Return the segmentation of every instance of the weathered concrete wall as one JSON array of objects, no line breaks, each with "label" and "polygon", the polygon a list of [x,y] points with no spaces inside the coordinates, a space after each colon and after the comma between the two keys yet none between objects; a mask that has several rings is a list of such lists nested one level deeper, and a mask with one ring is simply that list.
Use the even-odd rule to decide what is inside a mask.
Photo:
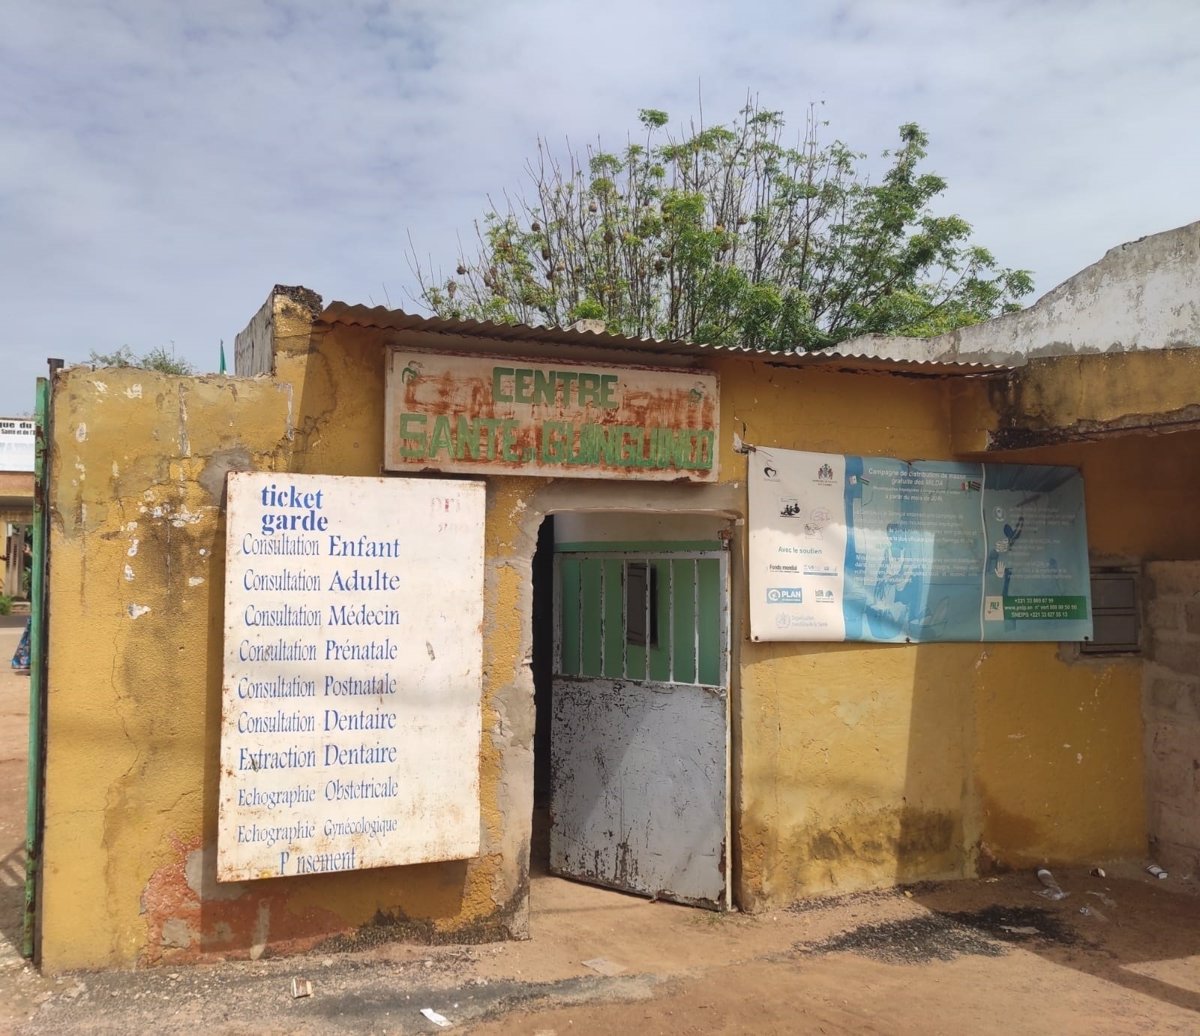
[{"label": "weathered concrete wall", "polygon": [[46,969],[122,965],[195,949],[235,946],[239,930],[269,933],[304,931],[306,920],[283,908],[278,897],[215,887],[213,845],[216,826],[216,749],[220,705],[223,562],[223,489],[226,470],[277,466],[288,453],[290,392],[285,387],[220,378],[180,379],[133,369],[107,370],[76,368],[57,377],[54,391],[55,435],[52,448],[50,612],[42,952]]},{"label": "weathered concrete wall", "polygon": [[541,520],[550,510],[730,511],[737,488],[688,486],[616,487],[608,483],[515,478],[490,480],[487,496],[483,714],[480,778],[482,851],[475,860],[218,886],[215,865],[224,562],[223,475],[232,469],[378,476],[382,463],[384,335],[353,329],[314,335],[309,308],[277,293],[272,299],[273,378],[169,378],[141,371],[68,371],[56,381],[54,398],[52,611],[42,960],[45,968],[101,967],[301,949],[332,937],[352,938],[361,929],[423,939],[520,937],[527,929],[534,706],[531,673],[531,561]]},{"label": "weathered concrete wall", "polygon": [[171,378],[134,370],[69,370],[56,381],[51,505],[53,513],[42,960],[45,969],[124,966],[218,955],[242,956],[302,949],[337,935],[352,940],[362,927],[423,939],[520,937],[527,927],[527,879],[532,689],[523,652],[529,572],[509,563],[512,542],[523,543],[528,486],[492,487],[488,497],[484,714],[486,731],[480,760],[483,850],[476,860],[232,884],[216,884],[217,768],[221,706],[224,554],[223,478],[228,469],[378,475],[382,457],[382,353],[376,343],[344,342],[310,356],[303,312],[283,307],[275,313],[275,336],[305,344],[277,355],[278,379]]},{"label": "weathered concrete wall", "polygon": [[[975,723],[981,820],[981,866],[994,859],[1006,866],[1031,865],[1046,861],[1083,862],[1145,853],[1147,822],[1143,775],[1155,764],[1143,751],[1142,689],[1148,657],[1136,655],[1076,658],[1068,647],[1015,644],[1004,653],[1007,660],[1021,659],[1022,679],[1011,679],[1003,696],[992,690],[981,696]],[[1085,481],[1090,552],[1094,565],[1136,566],[1160,558],[1200,559],[1200,530],[1180,516],[1192,514],[1200,503],[1195,485],[1178,474],[1191,468],[1200,446],[1200,432],[1188,431],[1167,435],[1131,434],[989,456],[999,462],[1079,466]],[[989,648],[988,668],[1014,665]]]},{"label": "weathered concrete wall", "polygon": [[[1174,348],[1134,353],[1036,358],[1016,371],[1011,378],[990,382],[993,426],[986,431],[986,449],[993,450],[1127,434],[1152,434],[1200,428],[1200,349]],[[956,439],[960,449],[966,448],[967,434]],[[970,413],[964,416],[973,421],[978,415]]]},{"label": "weathered concrete wall", "polygon": [[1052,644],[1022,644],[981,651],[974,720],[975,786],[979,819],[978,870],[1030,867],[1041,864],[1078,864],[1141,855],[1145,846],[1145,818],[1142,796],[1141,728],[1138,705],[1141,665],[1137,657],[1082,661],[1073,657],[1073,649]]},{"label": "weathered concrete wall", "polygon": [[[969,798],[973,696],[965,677],[980,653],[975,647],[939,646],[924,656],[915,647],[750,642],[743,627],[738,711],[738,902],[751,910],[787,902],[806,894],[889,884],[901,877],[965,874],[975,823]],[[815,372],[803,375],[742,360],[722,368],[723,427],[741,428],[748,443],[795,449],[923,458],[948,456],[947,392],[943,383]],[[728,452],[721,457],[726,477],[744,477],[746,460]]]},{"label": "weathered concrete wall", "polygon": [[1113,247],[1096,263],[1065,281],[1027,309],[944,335],[934,340],[935,355],[944,359],[1001,362],[1017,357],[1144,350],[1200,344],[1200,222]]},{"label": "weathered concrete wall", "polygon": [[269,374],[274,370],[275,351],[277,340],[291,332],[307,339],[312,319],[321,309],[321,297],[303,287],[276,285],[271,294],[247,326],[235,336],[235,372],[237,376],[246,377]]},{"label": "weathered concrete wall", "polygon": [[1144,585],[1145,639],[1149,649],[1143,689],[1145,728],[1146,792],[1150,842],[1154,856],[1164,867],[1195,875],[1200,864],[1200,560],[1181,562],[1159,561],[1146,565]]},{"label": "weathered concrete wall", "polygon": [[1056,287],[1026,309],[929,339],[867,336],[841,344],[839,352],[929,360],[999,363],[1021,363],[1025,357],[1136,351],[1200,345],[1200,221],[1179,228],[1152,235],[1110,249],[1103,258]]}]

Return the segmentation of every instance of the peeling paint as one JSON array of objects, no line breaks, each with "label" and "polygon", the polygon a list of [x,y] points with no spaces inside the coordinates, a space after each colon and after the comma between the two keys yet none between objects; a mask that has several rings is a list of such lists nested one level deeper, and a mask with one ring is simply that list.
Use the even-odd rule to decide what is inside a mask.
[{"label": "peeling paint", "polygon": [[198,900],[211,900],[215,901],[236,900],[245,894],[247,886],[238,882],[217,882],[216,845],[209,845],[208,847],[195,849],[187,854],[184,869],[184,875],[188,888],[194,893]]},{"label": "peeling paint", "polygon": [[167,519],[175,528],[181,528],[187,525],[193,525],[204,520],[205,515],[191,512],[184,506],[176,510],[172,504],[167,503],[156,505],[147,512],[152,518]]},{"label": "peeling paint", "polygon": [[161,934],[161,943],[164,948],[189,949],[197,940],[197,933],[193,927],[184,920],[177,918],[171,918],[163,923]]},{"label": "peeling paint", "polygon": [[181,385],[179,391],[179,414],[178,431],[179,453],[181,457],[188,457],[191,453],[188,429],[187,386]]},{"label": "peeling paint", "polygon": [[205,459],[202,471],[196,480],[214,502],[221,500],[224,489],[226,474],[235,471],[246,471],[254,469],[249,451],[243,447],[234,448],[220,451]]},{"label": "peeling paint", "polygon": [[553,872],[658,898],[711,907],[726,903],[727,882],[723,864],[726,848],[726,719],[724,699],[713,698],[697,685],[671,684],[668,693],[639,681],[555,678],[551,748],[553,783],[550,865]]},{"label": "peeling paint", "polygon": [[151,612],[151,607],[132,603],[126,608],[131,618],[135,620]]}]

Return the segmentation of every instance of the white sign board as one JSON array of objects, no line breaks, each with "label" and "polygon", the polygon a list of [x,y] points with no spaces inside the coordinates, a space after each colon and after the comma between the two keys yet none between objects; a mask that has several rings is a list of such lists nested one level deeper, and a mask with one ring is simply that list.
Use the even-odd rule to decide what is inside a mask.
[{"label": "white sign board", "polygon": [[225,640],[218,845],[218,880],[235,881],[467,858],[480,850],[478,765],[481,723],[484,487],[481,482],[316,476],[281,473],[232,473],[228,479]]},{"label": "white sign board", "polygon": [[36,429],[34,420],[21,418],[0,418],[0,471],[9,472],[33,472],[35,468],[35,441]]}]

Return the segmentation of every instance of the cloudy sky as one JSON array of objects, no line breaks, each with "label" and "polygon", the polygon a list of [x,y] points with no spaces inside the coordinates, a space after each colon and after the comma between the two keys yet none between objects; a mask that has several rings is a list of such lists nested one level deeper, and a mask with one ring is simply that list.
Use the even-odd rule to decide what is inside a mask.
[{"label": "cloudy sky", "polygon": [[1003,265],[1033,269],[1039,295],[1121,242],[1200,219],[1200,5],[1192,0],[848,0],[606,0],[602,3],[567,0],[182,0],[0,0],[0,274],[7,324],[0,346],[0,414],[25,414],[48,355],[81,362],[94,350],[172,346],[201,370],[215,370],[222,338],[232,364],[232,340],[277,283],[306,284],[325,298],[415,309],[406,243],[447,269],[490,194],[520,187],[535,140],[621,143],[641,107],[665,108],[679,125],[696,112],[700,94],[708,122],[732,118],[750,90],[800,128],[808,102],[820,102],[832,134],[874,155],[890,145],[901,122],[916,121],[931,135],[929,167],[950,181],[943,209],[964,215]]}]

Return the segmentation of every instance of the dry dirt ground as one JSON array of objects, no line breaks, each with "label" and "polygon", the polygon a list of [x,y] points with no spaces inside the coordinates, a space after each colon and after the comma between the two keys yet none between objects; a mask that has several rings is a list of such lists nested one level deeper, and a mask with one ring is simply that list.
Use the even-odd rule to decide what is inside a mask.
[{"label": "dry dirt ground", "polygon": [[[27,680],[7,671],[16,632],[0,628],[0,907],[0,1033],[414,1033],[442,1031],[419,1012],[428,1007],[448,1019],[453,1030],[482,1034],[775,1033],[1097,1033],[1200,1032],[1200,901],[1191,875],[1156,882],[1141,870],[1145,860],[1113,864],[1103,880],[1082,869],[1055,874],[1069,898],[1056,902],[1040,897],[1036,877],[1026,873],[815,901],[763,915],[721,915],[645,901],[539,875],[532,884],[533,938],[518,944],[422,948],[369,939],[353,951],[324,948],[302,957],[113,973],[42,976],[19,957]],[[292,979],[311,981],[311,996],[292,997]]]}]

